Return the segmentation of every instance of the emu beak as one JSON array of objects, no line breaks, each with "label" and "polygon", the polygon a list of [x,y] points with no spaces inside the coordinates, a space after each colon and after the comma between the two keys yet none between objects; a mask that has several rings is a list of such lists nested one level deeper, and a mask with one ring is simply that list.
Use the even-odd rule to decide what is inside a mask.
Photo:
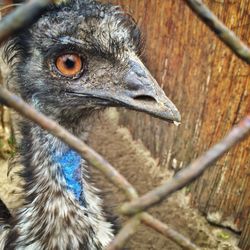
[{"label": "emu beak", "polygon": [[181,120],[181,117],[179,112],[175,106],[169,99],[153,77],[137,56],[133,55],[130,58],[128,69],[119,86],[116,86],[113,88],[94,90],[79,92],[75,92],[69,91],[75,95],[78,95],[97,100],[99,101],[99,105],[106,106],[126,107],[127,108],[147,113],[155,117],[177,124],[179,124]]},{"label": "emu beak", "polygon": [[124,76],[125,91],[119,95],[114,98],[119,100],[123,103],[125,107],[135,110],[147,113],[155,117],[172,122],[177,123],[181,122],[181,117],[179,112],[173,103],[169,99],[164,92],[160,87],[157,82],[150,73],[140,60],[135,55],[130,61],[130,68],[125,77]]}]

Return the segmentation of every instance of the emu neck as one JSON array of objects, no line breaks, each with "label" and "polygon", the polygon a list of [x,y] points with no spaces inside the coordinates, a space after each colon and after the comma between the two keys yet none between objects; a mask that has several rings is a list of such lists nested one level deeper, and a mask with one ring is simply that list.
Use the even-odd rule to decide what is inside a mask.
[{"label": "emu neck", "polygon": [[88,175],[87,166],[84,160],[73,150],[56,138],[36,125],[34,125],[29,122],[24,122],[20,128],[21,136],[20,144],[21,164],[24,166],[23,175],[25,182],[24,191],[26,203],[16,214],[16,223],[11,231],[6,245],[7,249],[37,249],[76,249],[97,250],[102,249],[113,239],[113,233],[112,224],[106,220],[102,207],[102,201],[97,195],[97,191],[88,181]]},{"label": "emu neck", "polygon": [[[24,172],[27,172],[29,176],[25,179],[27,184],[26,189],[29,189],[30,197],[36,197],[40,194],[39,189],[44,189],[45,185],[50,192],[58,190],[74,198],[80,205],[84,205],[84,189],[82,165],[84,164],[84,161],[79,154],[53,136],[36,125],[32,126],[26,123],[24,130],[25,130],[30,126],[29,134],[24,134],[21,143],[21,147],[23,147],[22,153],[23,164],[25,167]],[[27,155],[27,145],[29,145],[29,152]],[[29,203],[33,201],[29,199]]]}]

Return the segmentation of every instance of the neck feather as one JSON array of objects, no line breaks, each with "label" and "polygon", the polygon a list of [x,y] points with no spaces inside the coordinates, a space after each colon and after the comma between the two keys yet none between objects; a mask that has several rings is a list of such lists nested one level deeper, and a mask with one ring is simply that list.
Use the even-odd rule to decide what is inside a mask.
[{"label": "neck feather", "polygon": [[97,196],[98,190],[91,186],[86,163],[79,154],[57,139],[39,127],[26,122],[21,128],[21,162],[24,167],[23,174],[25,181],[26,204],[16,213],[16,223],[10,233],[10,237],[12,241],[7,243],[7,247],[18,246],[28,246],[32,249],[94,249],[102,249],[112,240],[113,236],[112,224],[106,221],[102,206],[102,200]]},{"label": "neck feather", "polygon": [[73,194],[75,199],[83,206],[85,207],[86,206],[84,190],[84,187],[82,179],[82,171],[81,164],[82,160],[80,155],[76,152],[73,150],[69,148],[64,152],[52,152],[52,160],[53,158],[55,164],[59,166],[61,173],[62,176],[66,185],[67,190]]}]

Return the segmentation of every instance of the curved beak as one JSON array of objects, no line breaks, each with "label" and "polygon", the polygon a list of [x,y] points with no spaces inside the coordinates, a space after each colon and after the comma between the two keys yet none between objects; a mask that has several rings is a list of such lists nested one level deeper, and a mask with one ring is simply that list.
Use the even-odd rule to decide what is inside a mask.
[{"label": "curved beak", "polygon": [[155,117],[171,122],[178,124],[180,123],[181,119],[180,113],[175,106],[165,94],[156,81],[150,73],[137,56],[134,55],[130,57],[128,68],[126,69],[126,73],[121,81],[121,84],[117,85],[104,89],[98,89],[75,93],[73,94],[78,94],[95,100],[95,102],[102,106],[110,106],[123,107],[138,111],[147,113]]},{"label": "curved beak", "polygon": [[[165,94],[156,81],[145,67],[145,66],[134,61],[131,61],[131,67],[129,71],[124,79],[124,83],[126,84],[127,88],[124,94],[120,95],[120,99],[122,99],[125,105],[129,108],[139,111],[145,112],[155,117],[165,120],[175,122],[181,122],[181,117],[179,112],[175,106]],[[119,95],[116,97],[119,98]]]},{"label": "curved beak", "polygon": [[130,59],[129,66],[129,70],[124,78],[124,90],[120,93],[116,93],[114,98],[124,104],[125,107],[135,110],[147,113],[155,117],[172,122],[178,123],[182,120],[179,112],[175,106],[165,94],[157,82],[143,64],[138,57],[134,56]]}]

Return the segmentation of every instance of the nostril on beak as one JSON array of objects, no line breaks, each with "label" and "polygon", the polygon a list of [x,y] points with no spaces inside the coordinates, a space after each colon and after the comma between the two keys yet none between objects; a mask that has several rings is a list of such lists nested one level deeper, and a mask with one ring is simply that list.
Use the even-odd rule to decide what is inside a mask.
[{"label": "nostril on beak", "polygon": [[126,77],[125,79],[126,85],[129,90],[135,91],[139,90],[143,88],[143,83],[139,76],[138,75],[132,71],[130,71]]},{"label": "nostril on beak", "polygon": [[151,96],[145,95],[138,95],[132,98],[135,100],[147,102],[157,102],[155,98]]}]

